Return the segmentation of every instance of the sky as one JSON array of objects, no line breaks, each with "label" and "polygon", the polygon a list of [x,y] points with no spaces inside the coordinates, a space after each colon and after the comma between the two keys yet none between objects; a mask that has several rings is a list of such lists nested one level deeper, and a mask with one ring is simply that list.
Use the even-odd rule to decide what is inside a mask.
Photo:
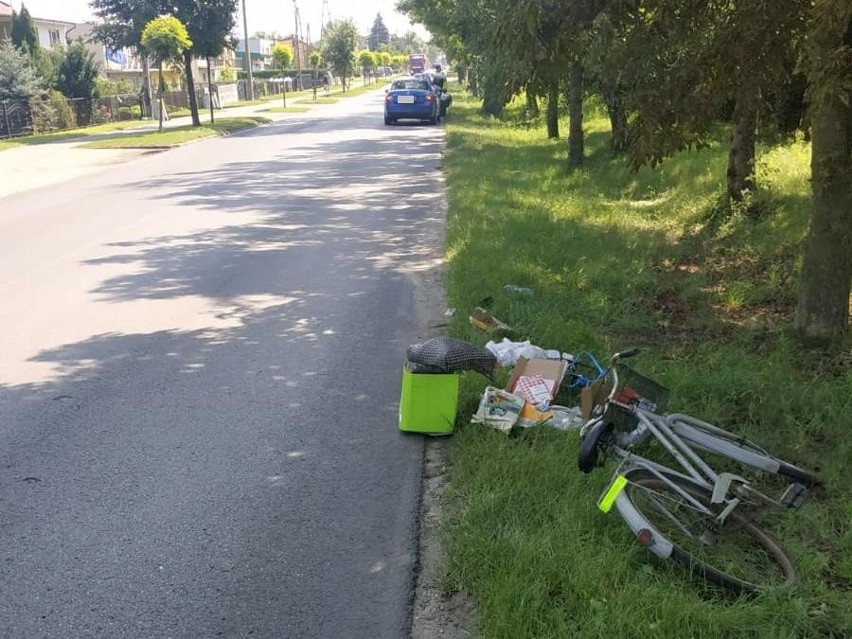
[{"label": "sky", "polygon": [[[381,13],[382,18],[390,33],[401,35],[412,29],[428,41],[428,33],[420,25],[411,25],[404,15],[396,13],[394,9],[397,0],[329,0],[325,23],[330,12],[331,19],[352,18],[362,35],[369,33],[377,13]],[[277,32],[282,35],[292,34],[295,29],[294,1],[290,0],[245,0],[249,34],[260,31]],[[29,12],[35,17],[80,22],[93,19],[88,0],[23,0]],[[309,28],[312,42],[319,39],[323,13],[323,0],[297,0],[295,4],[298,8],[301,20],[301,29],[306,40]],[[22,0],[10,0],[13,8],[20,11]],[[238,18],[239,33],[242,33],[242,13]],[[242,7],[242,0],[237,5]]]}]

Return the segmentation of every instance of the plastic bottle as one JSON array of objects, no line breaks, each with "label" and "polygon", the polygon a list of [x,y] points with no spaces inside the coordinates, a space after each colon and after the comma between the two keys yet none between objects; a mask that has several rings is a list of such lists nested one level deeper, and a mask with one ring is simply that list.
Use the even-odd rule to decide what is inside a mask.
[{"label": "plastic bottle", "polygon": [[532,289],[511,284],[506,284],[508,285],[504,285],[503,289],[508,292],[522,295],[531,296],[533,293]]}]

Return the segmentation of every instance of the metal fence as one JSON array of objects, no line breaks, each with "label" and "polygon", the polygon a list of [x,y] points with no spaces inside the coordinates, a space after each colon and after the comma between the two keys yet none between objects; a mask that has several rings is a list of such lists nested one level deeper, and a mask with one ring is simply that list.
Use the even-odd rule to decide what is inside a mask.
[{"label": "metal fence", "polygon": [[[95,99],[54,97],[40,97],[5,100],[0,100],[0,139],[40,134],[102,124],[143,118],[143,102],[141,93],[109,96]],[[189,108],[189,97],[186,91],[165,92],[164,101],[168,112]],[[202,89],[199,85],[197,89],[197,96],[201,105]]]}]

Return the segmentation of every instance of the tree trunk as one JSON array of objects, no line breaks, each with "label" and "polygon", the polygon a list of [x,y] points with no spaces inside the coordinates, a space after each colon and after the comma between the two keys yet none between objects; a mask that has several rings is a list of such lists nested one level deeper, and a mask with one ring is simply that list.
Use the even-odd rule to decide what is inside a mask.
[{"label": "tree trunk", "polygon": [[539,117],[539,109],[536,95],[532,91],[528,85],[525,92],[526,94],[526,104],[528,113],[530,117],[535,118]]},{"label": "tree trunk", "polygon": [[602,80],[602,96],[607,107],[609,117],[611,125],[610,149],[616,153],[623,153],[628,149],[627,128],[627,117],[621,94],[617,87],[616,83],[608,80]]},{"label": "tree trunk", "polygon": [[162,61],[160,61],[158,65],[158,101],[159,109],[158,107],[159,125],[159,132],[162,132],[163,128],[164,108],[164,82],[162,72]]},{"label": "tree trunk", "polygon": [[727,172],[727,194],[734,201],[741,201],[746,193],[755,187],[755,174],[756,110],[751,106],[738,102],[734,110],[734,119],[729,150],[729,158]]},{"label": "tree trunk", "polygon": [[151,85],[150,70],[147,54],[141,52],[143,76],[143,106],[143,117],[151,117],[152,111],[152,99],[153,93]]},{"label": "tree trunk", "polygon": [[559,85],[558,81],[553,81],[548,89],[548,96],[546,116],[547,134],[549,139],[557,139],[559,135]]},{"label": "tree trunk", "polygon": [[468,87],[471,94],[475,96],[479,97],[479,89],[478,74],[473,70],[468,70]]},{"label": "tree trunk", "polygon": [[214,105],[213,92],[212,73],[212,69],[210,56],[207,56],[206,59],[207,64],[208,82],[208,90],[210,105],[210,121],[212,125],[214,122]]},{"label": "tree trunk", "polygon": [[568,151],[568,164],[569,170],[583,165],[584,152],[583,113],[583,101],[584,89],[583,85],[584,73],[583,65],[578,61],[574,61],[571,66],[569,75],[568,98],[569,120]]},{"label": "tree trunk", "polygon": [[[187,88],[192,121],[192,125],[196,127],[201,126],[198,103],[192,70],[193,54],[188,48],[183,53],[184,61],[186,69],[185,73],[187,82]],[[208,74],[210,70],[208,66]]]},{"label": "tree trunk", "polygon": [[826,344],[839,341],[848,329],[850,296],[850,283],[852,279],[852,108],[842,95],[836,94],[813,105],[811,112],[812,146],[812,214],[799,285],[798,303],[795,322],[797,331],[806,341]]}]

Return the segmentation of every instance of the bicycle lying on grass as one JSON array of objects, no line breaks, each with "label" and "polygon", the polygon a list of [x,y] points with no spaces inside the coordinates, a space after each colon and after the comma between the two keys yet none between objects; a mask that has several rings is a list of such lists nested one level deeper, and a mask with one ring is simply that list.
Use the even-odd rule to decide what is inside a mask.
[{"label": "bicycle lying on grass", "polygon": [[[663,414],[669,391],[620,362],[639,353],[635,348],[615,354],[597,389],[606,398],[594,407],[591,417],[582,428],[578,467],[587,474],[611,457],[621,462],[597,505],[606,513],[614,506],[635,535],[637,542],[659,558],[676,560],[710,582],[747,594],[767,587],[793,585],[797,579],[794,563],[775,538],[764,531],[758,519],[766,506],[797,510],[807,498],[808,486],[819,484],[818,476],[774,456],[753,442],[686,414]],[[677,464],[677,469],[635,453],[636,449],[645,448],[650,441],[656,440]],[[766,478],[782,478],[787,485],[779,497],[770,496],[761,483]],[[750,472],[749,479],[737,474]],[[716,470],[707,462],[712,457]]]}]

